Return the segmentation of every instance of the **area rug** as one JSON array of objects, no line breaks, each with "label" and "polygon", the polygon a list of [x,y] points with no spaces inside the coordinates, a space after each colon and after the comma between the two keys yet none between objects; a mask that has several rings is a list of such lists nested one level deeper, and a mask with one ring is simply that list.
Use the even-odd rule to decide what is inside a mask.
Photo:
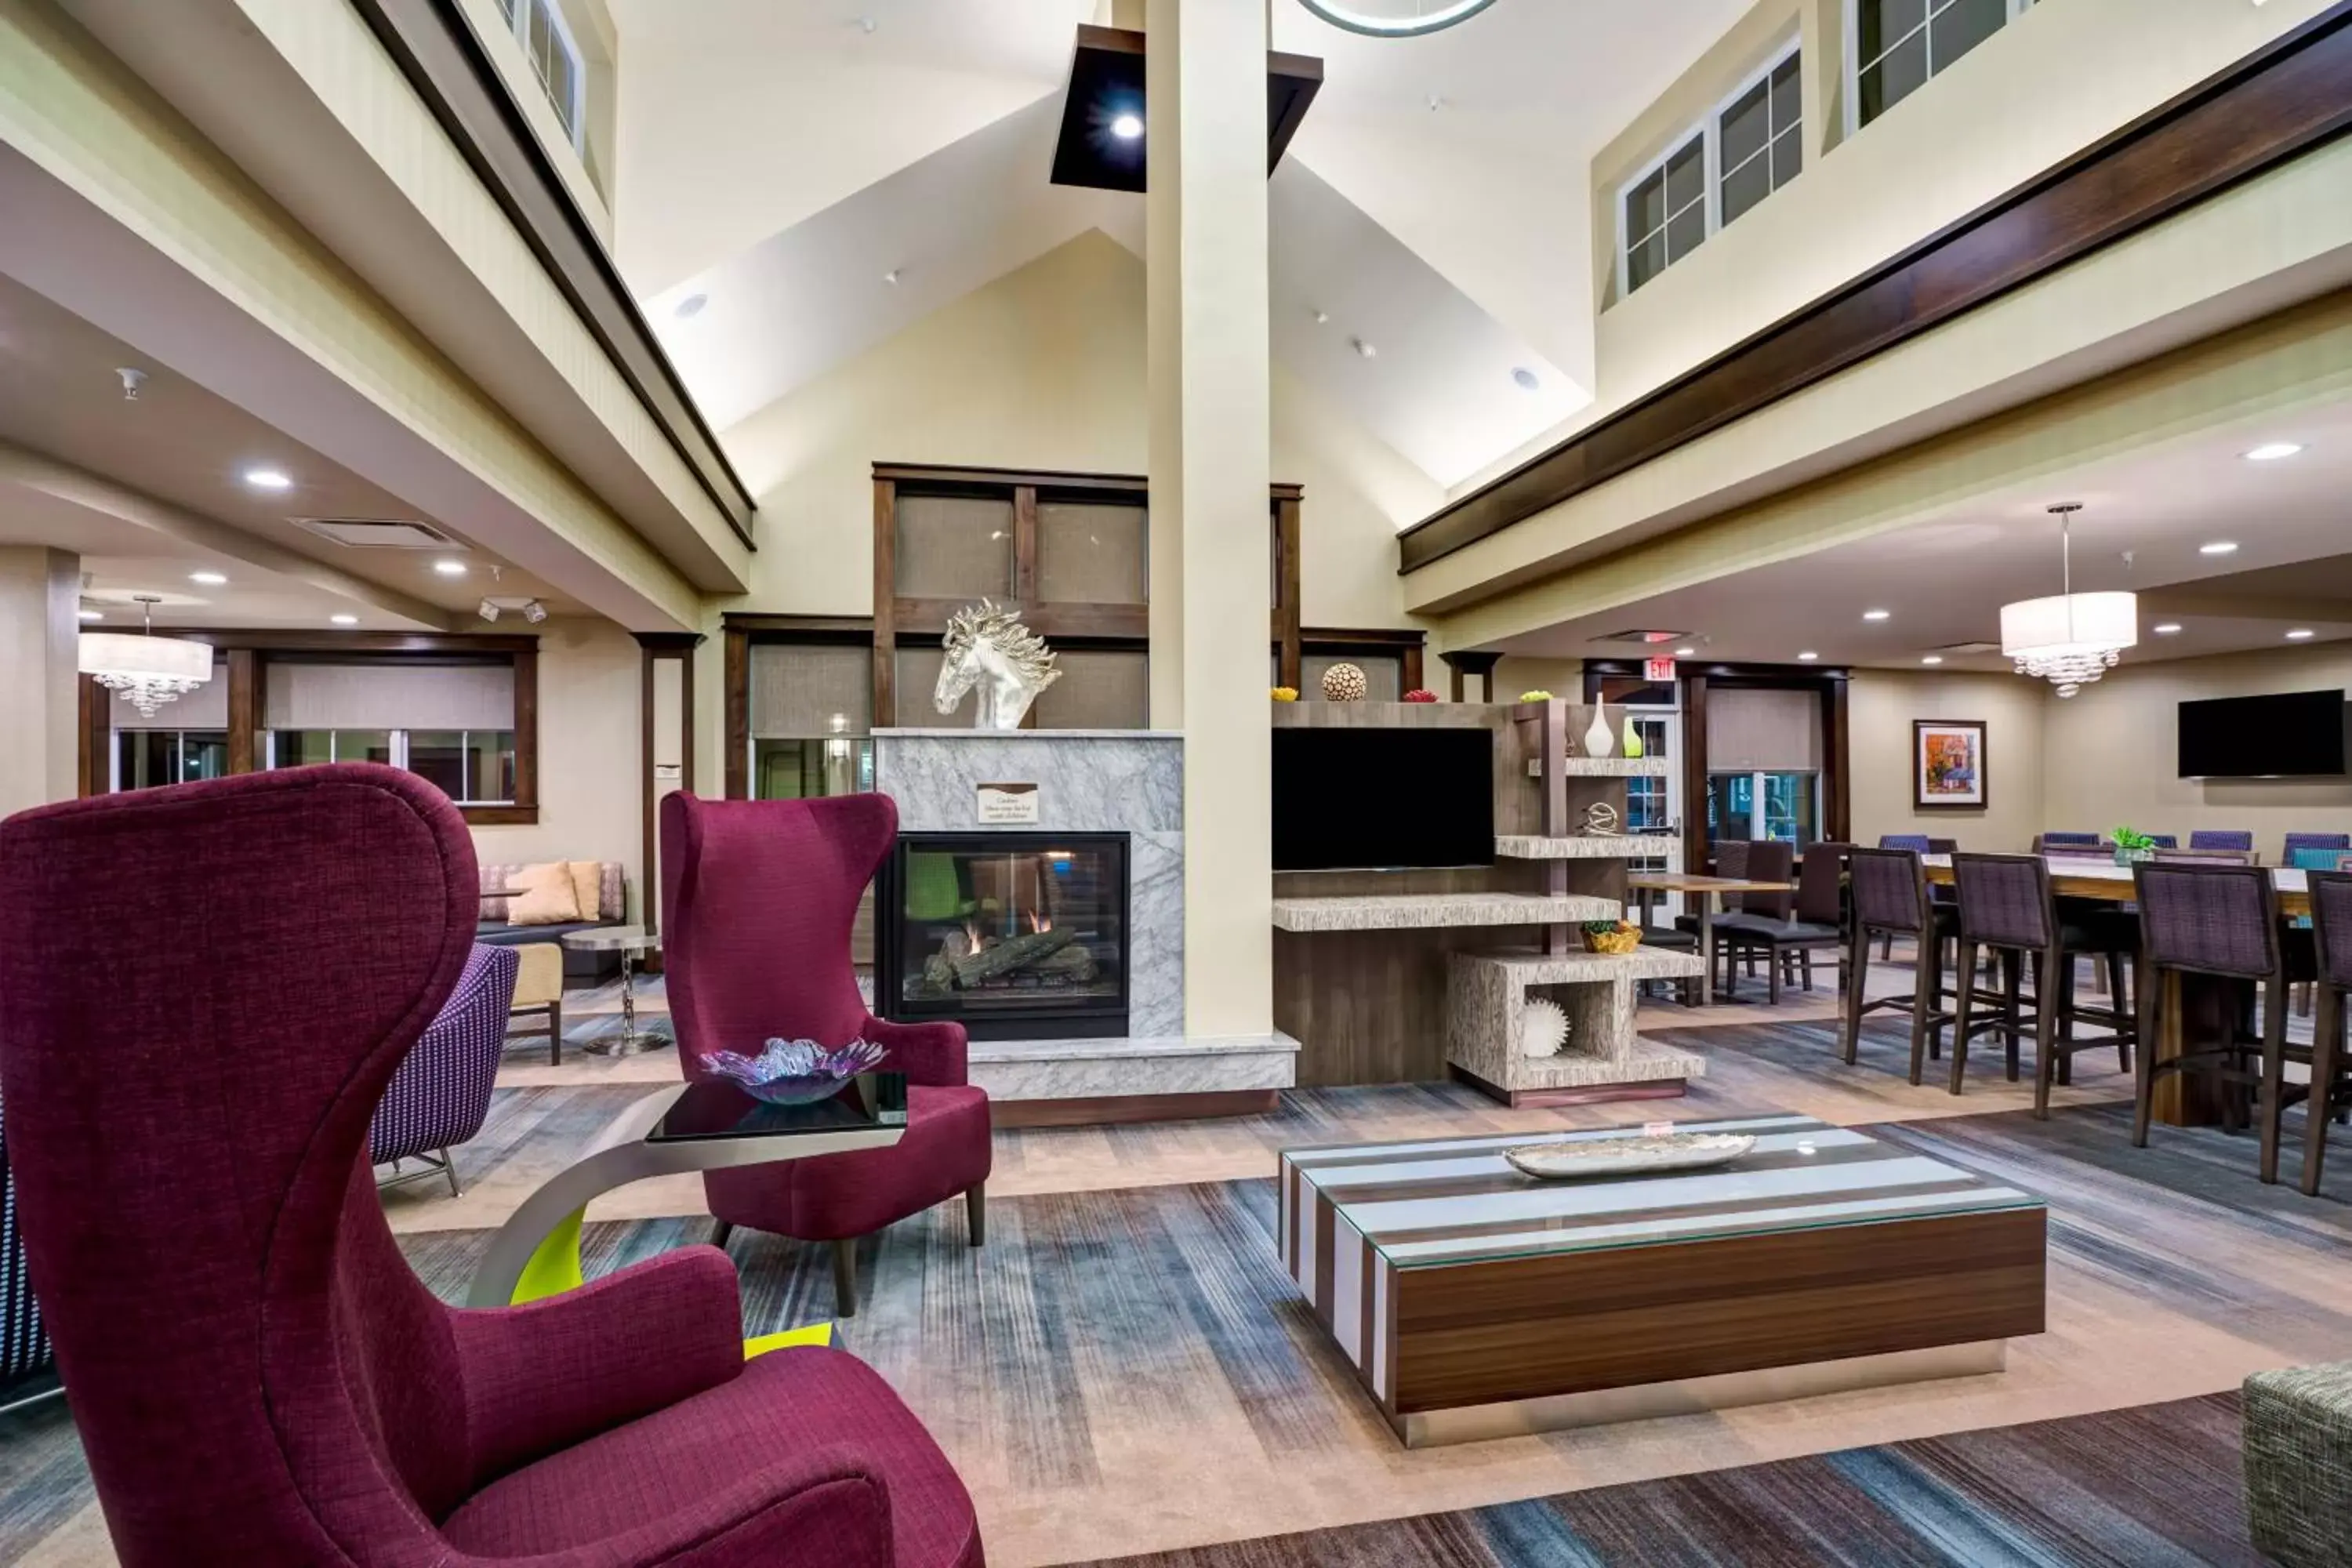
[{"label": "area rug", "polygon": [[1593,1568],[1823,1565],[1888,1568],[1931,1564],[2106,1565],[2126,1568],[2264,1563],[2248,1543],[2242,1492],[2237,1395],[2218,1395],[1583,1491],[1511,1504],[1115,1560],[1119,1568]]}]

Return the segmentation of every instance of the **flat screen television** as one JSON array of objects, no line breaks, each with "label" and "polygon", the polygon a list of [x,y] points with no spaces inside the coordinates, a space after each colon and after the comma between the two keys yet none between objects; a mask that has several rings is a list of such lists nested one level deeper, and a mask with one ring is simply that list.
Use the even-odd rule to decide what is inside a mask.
[{"label": "flat screen television", "polygon": [[1273,733],[1273,843],[1275,869],[1287,871],[1446,868],[1491,865],[1494,859],[1493,736],[1483,729],[1276,729]]},{"label": "flat screen television", "polygon": [[2179,776],[2213,778],[2342,775],[2346,771],[2346,692],[2336,689],[2263,696],[2185,701],[2179,704],[2178,769]]}]

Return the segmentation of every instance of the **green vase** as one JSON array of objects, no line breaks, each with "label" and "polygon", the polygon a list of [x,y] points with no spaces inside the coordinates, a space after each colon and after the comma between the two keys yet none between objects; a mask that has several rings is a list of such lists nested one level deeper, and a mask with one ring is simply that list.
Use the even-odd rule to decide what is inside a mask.
[{"label": "green vase", "polygon": [[1640,758],[1644,754],[1642,742],[1633,719],[1629,715],[1623,721],[1622,743],[1622,754],[1628,758]]}]

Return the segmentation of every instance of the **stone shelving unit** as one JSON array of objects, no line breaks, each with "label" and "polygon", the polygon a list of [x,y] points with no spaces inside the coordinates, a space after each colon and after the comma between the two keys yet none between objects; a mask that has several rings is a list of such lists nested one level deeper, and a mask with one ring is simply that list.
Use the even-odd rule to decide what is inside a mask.
[{"label": "stone shelving unit", "polygon": [[[1639,984],[1647,980],[1697,978],[1702,965],[1695,954],[1644,947],[1622,955],[1585,952],[1459,952],[1448,967],[1447,1058],[1457,1075],[1514,1106],[1681,1095],[1688,1079],[1704,1075],[1704,1059],[1696,1054],[1644,1038],[1634,1029]],[[1569,1016],[1568,1041],[1557,1055],[1530,1058],[1520,1048],[1521,1027],[1531,992],[1545,989]]]}]

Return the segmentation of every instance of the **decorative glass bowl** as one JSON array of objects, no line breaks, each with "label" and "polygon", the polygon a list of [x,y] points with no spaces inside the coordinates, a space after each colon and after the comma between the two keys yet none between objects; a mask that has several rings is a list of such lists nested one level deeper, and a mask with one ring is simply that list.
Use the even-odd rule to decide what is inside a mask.
[{"label": "decorative glass bowl", "polygon": [[854,1076],[877,1067],[887,1055],[886,1047],[860,1039],[831,1051],[811,1040],[770,1039],[756,1058],[730,1051],[713,1052],[702,1058],[702,1069],[709,1076],[731,1081],[758,1100],[775,1105],[807,1104],[832,1097]]}]

